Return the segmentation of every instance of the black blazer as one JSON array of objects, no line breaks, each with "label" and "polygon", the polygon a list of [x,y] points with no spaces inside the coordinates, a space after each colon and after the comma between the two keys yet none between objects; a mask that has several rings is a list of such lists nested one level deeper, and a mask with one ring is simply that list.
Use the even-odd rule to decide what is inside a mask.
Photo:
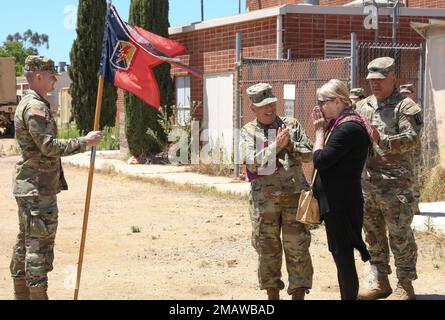
[{"label": "black blazer", "polygon": [[349,211],[353,208],[361,207],[363,201],[363,197],[361,187],[361,176],[367,156],[370,143],[369,137],[366,131],[359,123],[349,121],[342,124],[335,129],[331,135],[324,149],[314,152],[314,166],[318,171],[317,179],[314,185],[314,193],[319,201],[322,214],[332,211]]},{"label": "black blazer", "polygon": [[[315,151],[313,156],[314,166],[319,171],[313,189],[314,195],[319,202],[322,219],[329,213],[336,222],[334,235],[338,235],[337,239],[342,239],[340,245],[352,246],[360,250],[363,254],[367,255],[366,247],[363,242],[361,235],[361,231],[363,224],[363,197],[361,183],[361,176],[368,153],[371,142],[366,129],[356,122],[349,121],[341,124],[333,131],[324,149]],[[329,243],[330,247],[334,244]]]}]

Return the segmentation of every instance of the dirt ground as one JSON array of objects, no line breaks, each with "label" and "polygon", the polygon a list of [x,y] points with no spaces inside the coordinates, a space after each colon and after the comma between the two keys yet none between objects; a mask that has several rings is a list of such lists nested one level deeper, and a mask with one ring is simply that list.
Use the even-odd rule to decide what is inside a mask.
[{"label": "dirt ground", "polygon": [[[251,227],[248,214],[247,201],[237,200],[188,191],[178,191],[172,188],[131,180],[121,177],[96,174],[95,178],[80,293],[80,299],[212,299],[220,300],[241,299],[263,299],[266,294],[258,289],[256,272],[257,256],[250,242]],[[49,274],[49,296],[53,299],[72,299],[79,248],[87,177],[87,170],[68,167],[64,169],[71,190],[59,195],[59,226],[56,241],[54,270]],[[18,226],[16,203],[11,194],[11,172],[17,157],[0,157],[0,218],[2,222],[0,229],[0,299],[12,299],[12,282],[9,275],[9,264]],[[433,236],[417,234],[419,249],[418,273],[420,278],[414,283],[418,299],[445,299],[445,247]],[[311,253],[315,272],[313,289],[307,299],[339,299],[339,294],[334,263],[327,249],[324,227],[312,231]],[[362,271],[364,264],[356,257],[358,269]],[[140,228],[141,233],[132,233],[132,226]],[[390,280],[394,286],[396,281],[393,273]],[[283,290],[283,299],[290,298]],[[284,265],[283,276],[287,278]]]}]

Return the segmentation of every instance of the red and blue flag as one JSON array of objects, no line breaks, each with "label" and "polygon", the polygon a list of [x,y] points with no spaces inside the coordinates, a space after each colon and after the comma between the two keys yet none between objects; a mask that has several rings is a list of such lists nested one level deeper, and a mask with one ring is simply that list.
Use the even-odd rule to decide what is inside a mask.
[{"label": "red and blue flag", "polygon": [[185,53],[187,49],[178,42],[159,36],[136,26],[132,26],[122,20],[114,6],[110,5],[107,12],[104,30],[104,36],[100,66],[100,73],[112,84],[135,95],[149,105],[158,109],[160,108],[160,93],[156,78],[153,72],[153,68],[158,65],[165,62],[169,63],[183,69],[196,76],[202,77],[202,72],[195,68],[182,64],[179,60],[174,58]]}]

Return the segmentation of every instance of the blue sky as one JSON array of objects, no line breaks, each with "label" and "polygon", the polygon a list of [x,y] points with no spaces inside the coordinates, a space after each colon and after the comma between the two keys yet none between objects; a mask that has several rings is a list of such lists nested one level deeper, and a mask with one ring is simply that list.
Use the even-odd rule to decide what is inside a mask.
[{"label": "blue sky", "polygon": [[[76,35],[74,24],[75,24],[78,0],[29,0],[13,1],[15,0],[2,2],[2,9],[0,12],[0,42],[2,45],[8,34],[12,34],[17,32],[22,33],[29,28],[35,32],[49,34],[49,51],[44,48],[39,48],[39,54],[48,55],[57,62],[66,60],[69,64],[69,52]],[[192,23],[201,20],[200,0],[170,0],[170,25],[175,26]],[[216,18],[238,14],[238,0],[204,0],[205,15],[205,19]],[[117,7],[123,19],[127,20],[128,18],[130,0],[112,0],[113,4]],[[241,6],[242,12],[245,12],[245,0],[241,0]]]}]

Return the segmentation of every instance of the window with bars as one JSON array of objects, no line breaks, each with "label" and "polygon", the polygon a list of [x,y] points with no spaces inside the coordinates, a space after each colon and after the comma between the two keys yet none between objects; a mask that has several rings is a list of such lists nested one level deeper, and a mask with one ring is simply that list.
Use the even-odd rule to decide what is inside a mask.
[{"label": "window with bars", "polygon": [[176,115],[176,123],[183,126],[186,125],[188,120],[189,120],[191,107],[190,106],[190,76],[182,76],[176,78],[176,104],[177,108]]}]

